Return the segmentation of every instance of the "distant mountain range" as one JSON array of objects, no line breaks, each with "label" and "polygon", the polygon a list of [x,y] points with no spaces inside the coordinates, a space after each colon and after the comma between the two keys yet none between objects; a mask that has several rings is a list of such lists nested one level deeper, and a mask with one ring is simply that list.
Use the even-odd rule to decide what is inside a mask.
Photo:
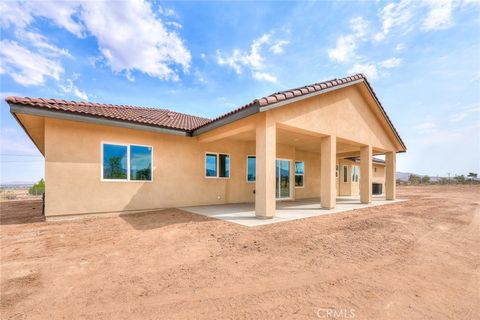
[{"label": "distant mountain range", "polygon": [[410,176],[412,175],[412,173],[404,172],[396,172],[396,179],[402,181],[408,181]]},{"label": "distant mountain range", "polygon": [[[409,181],[410,176],[415,173],[401,172],[396,172],[396,179],[400,181],[405,182]],[[434,176],[429,176],[430,178],[430,182],[437,182],[441,180],[439,179],[446,178],[448,177]],[[416,174],[415,175],[419,176],[423,176],[425,175]],[[453,176],[450,178],[453,179]]]},{"label": "distant mountain range", "polygon": [[8,182],[4,182],[0,183],[0,188],[13,189],[19,189],[28,188],[37,182],[21,181],[6,181]]}]

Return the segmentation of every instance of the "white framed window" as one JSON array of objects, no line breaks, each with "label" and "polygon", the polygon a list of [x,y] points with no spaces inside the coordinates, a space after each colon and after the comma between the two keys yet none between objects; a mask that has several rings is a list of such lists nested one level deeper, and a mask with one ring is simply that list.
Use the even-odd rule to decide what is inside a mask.
[{"label": "white framed window", "polygon": [[254,183],[256,180],[256,156],[252,155],[248,155],[247,158],[247,167],[246,178],[248,183]]},{"label": "white framed window", "polygon": [[304,186],[304,180],[305,170],[305,166],[303,161],[295,161],[295,187],[298,188],[303,188]]},{"label": "white framed window", "polygon": [[336,168],[336,178],[340,177],[339,176],[339,166],[337,163]]},{"label": "white framed window", "polygon": [[230,178],[230,154],[219,153],[207,152],[205,154],[205,178]]},{"label": "white framed window", "polygon": [[352,166],[352,182],[358,182],[359,180],[359,175],[360,171],[358,166]]},{"label": "white framed window", "polygon": [[143,181],[150,182],[153,178],[152,172],[153,164],[153,147],[144,145],[101,142],[101,181]]},{"label": "white framed window", "polygon": [[346,183],[348,182],[348,167],[345,165],[343,165],[343,182]]}]

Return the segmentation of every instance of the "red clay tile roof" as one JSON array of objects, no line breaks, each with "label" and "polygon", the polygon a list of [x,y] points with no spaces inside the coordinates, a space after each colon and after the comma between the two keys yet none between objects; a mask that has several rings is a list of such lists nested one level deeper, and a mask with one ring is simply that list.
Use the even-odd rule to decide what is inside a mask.
[{"label": "red clay tile roof", "polygon": [[164,109],[136,107],[131,106],[104,104],[85,102],[68,101],[55,99],[9,97],[5,98],[8,103],[25,105],[59,111],[76,113],[84,115],[137,123],[141,124],[185,131],[191,133],[195,130],[214,123],[246,109],[256,106],[263,107],[302,96],[307,96],[312,93],[324,91],[339,86],[351,83],[360,80],[364,81],[380,107],[387,121],[398,138],[402,146],[406,149],[404,144],[372,88],[363,74],[357,74],[348,77],[326,81],[284,91],[277,92],[268,96],[257,99],[241,107],[220,116],[214,119],[209,119],[200,117],[171,111]]},{"label": "red clay tile roof", "polygon": [[380,102],[373,89],[364,75],[361,73],[339,79],[334,79],[301,87],[278,92],[262,98],[256,99],[249,103],[214,119],[209,122],[204,124],[199,127],[195,128],[195,130],[225,118],[248,108],[255,106],[263,107],[301,96],[305,96],[317,92],[325,91],[325,90],[350,83],[360,80],[364,81],[379,106],[387,121],[405,151],[406,147],[404,143]]},{"label": "red clay tile roof", "polygon": [[92,116],[116,120],[132,122],[151,126],[155,126],[186,131],[190,131],[202,125],[211,121],[210,119],[179,113],[164,109],[105,104],[87,102],[69,101],[54,99],[33,98],[25,97],[11,97],[5,98],[8,103],[24,105],[32,107],[41,108],[65,112],[69,112],[88,116]]},{"label": "red clay tile roof", "polygon": [[359,80],[363,79],[367,80],[363,74],[357,74],[355,75],[339,79],[335,79],[301,87],[278,92],[272,94],[268,96],[253,100],[253,101],[245,105],[220,116],[214,119],[210,122],[203,125],[204,126],[208,124],[219,120],[253,106],[258,105],[262,107],[300,96],[320,91],[337,86]]}]

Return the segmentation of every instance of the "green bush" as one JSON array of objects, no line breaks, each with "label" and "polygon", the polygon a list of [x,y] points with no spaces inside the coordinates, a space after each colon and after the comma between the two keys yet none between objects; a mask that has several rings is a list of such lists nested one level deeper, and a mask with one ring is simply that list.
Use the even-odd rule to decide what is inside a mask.
[{"label": "green bush", "polygon": [[44,193],[45,191],[45,182],[43,178],[38,182],[31,187],[30,187],[28,191],[30,195],[40,195]]}]

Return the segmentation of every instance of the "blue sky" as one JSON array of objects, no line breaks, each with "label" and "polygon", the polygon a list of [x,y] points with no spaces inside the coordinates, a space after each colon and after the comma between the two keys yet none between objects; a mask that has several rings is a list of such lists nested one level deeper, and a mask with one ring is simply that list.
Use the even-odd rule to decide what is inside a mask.
[{"label": "blue sky", "polygon": [[476,1],[379,1],[259,2],[145,2],[140,0],[127,2],[76,1],[60,2],[38,1],[32,2],[4,1],[0,3],[1,46],[0,50],[1,132],[1,181],[35,181],[44,175],[42,157],[10,114],[3,97],[10,95],[44,97],[146,106],[156,106],[207,117],[214,117],[257,98],[276,91],[360,72],[365,73],[408,147],[408,152],[398,156],[397,170],[434,175],[461,174],[480,171],[480,4]]}]

